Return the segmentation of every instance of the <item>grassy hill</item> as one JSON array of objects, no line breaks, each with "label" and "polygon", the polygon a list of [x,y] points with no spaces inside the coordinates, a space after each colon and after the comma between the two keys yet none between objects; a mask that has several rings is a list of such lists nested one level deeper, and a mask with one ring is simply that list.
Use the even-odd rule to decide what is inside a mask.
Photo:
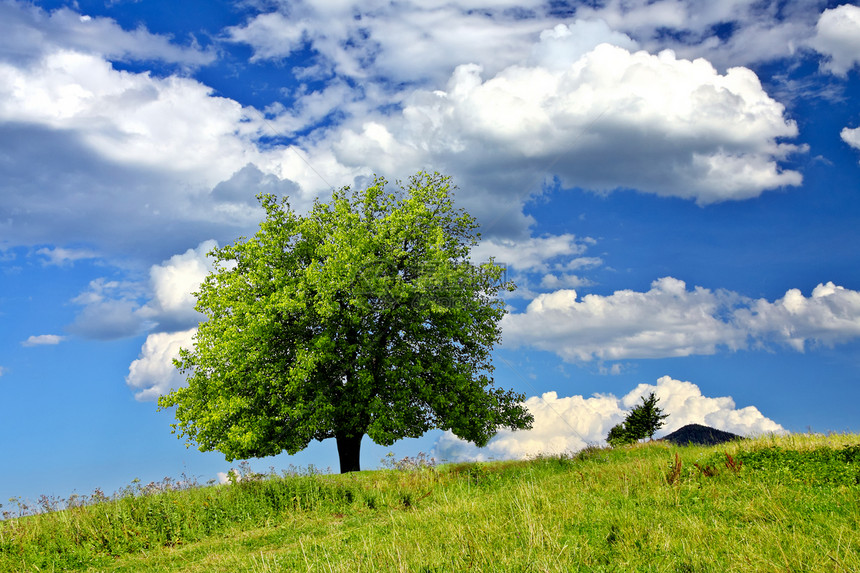
[{"label": "grassy hill", "polygon": [[395,465],[407,468],[336,475],[247,476],[235,485],[190,488],[181,483],[134,485],[107,500],[94,494],[81,507],[0,521],[0,571],[367,571],[860,571],[860,435],[793,435],[740,441],[712,447],[678,446],[660,441],[617,449],[590,449],[575,455],[514,462],[429,466],[410,459]]}]

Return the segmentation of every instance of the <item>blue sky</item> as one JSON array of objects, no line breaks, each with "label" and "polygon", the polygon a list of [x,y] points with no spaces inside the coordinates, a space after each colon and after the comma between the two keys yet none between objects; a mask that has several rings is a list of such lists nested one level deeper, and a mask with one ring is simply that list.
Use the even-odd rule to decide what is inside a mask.
[{"label": "blue sky", "polygon": [[[386,2],[249,0],[23,2],[2,0],[0,4],[0,406],[0,500],[118,489],[136,477],[146,482],[186,472],[204,482],[231,468],[221,455],[188,449],[170,433],[171,412],[157,412],[155,398],[183,381],[170,364],[179,347],[190,344],[198,320],[191,294],[210,268],[205,252],[253,233],[262,215],[255,198],[260,191],[287,195],[298,212],[343,185],[362,186],[376,173],[393,181],[421,170],[438,170],[455,178],[458,203],[478,218],[484,238],[473,256],[505,262],[519,289],[511,295],[495,363],[497,384],[524,393],[537,422],[531,432],[502,432],[483,451],[439,431],[385,449],[365,441],[361,464],[374,468],[389,449],[402,456],[424,451],[449,460],[514,457],[597,444],[642,395],[655,390],[669,416],[664,432],[695,421],[746,435],[773,431],[860,431],[856,405],[860,399],[860,10],[856,3],[659,0],[564,2],[472,0]],[[313,464],[337,469],[336,447],[324,441],[298,454],[253,462],[257,469]]]}]

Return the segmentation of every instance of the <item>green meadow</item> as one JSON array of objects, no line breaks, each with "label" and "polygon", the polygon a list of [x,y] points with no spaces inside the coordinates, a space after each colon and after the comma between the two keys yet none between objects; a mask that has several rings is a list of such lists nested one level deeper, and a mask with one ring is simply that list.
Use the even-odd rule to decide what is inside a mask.
[{"label": "green meadow", "polygon": [[[591,448],[575,454],[522,461],[437,465],[424,457],[388,462],[388,469],[328,476],[309,470],[264,476],[245,471],[235,483],[217,486],[199,486],[183,481],[131,486],[109,497],[97,492],[89,497],[63,501],[67,509],[30,514],[19,503],[0,524],[0,571],[223,572],[250,571],[665,571],[669,572],[730,571],[860,571],[860,434],[771,436],[708,447],[680,447],[658,441],[612,449]],[[52,501],[42,499],[43,509],[51,509]]]}]

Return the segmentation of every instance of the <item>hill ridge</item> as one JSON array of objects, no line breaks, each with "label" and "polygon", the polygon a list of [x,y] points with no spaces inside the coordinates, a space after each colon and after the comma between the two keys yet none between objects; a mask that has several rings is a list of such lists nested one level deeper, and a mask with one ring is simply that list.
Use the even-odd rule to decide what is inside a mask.
[{"label": "hill ridge", "polygon": [[661,438],[663,440],[671,442],[677,445],[686,445],[690,444],[701,445],[715,445],[744,438],[742,436],[700,424],[688,424]]}]

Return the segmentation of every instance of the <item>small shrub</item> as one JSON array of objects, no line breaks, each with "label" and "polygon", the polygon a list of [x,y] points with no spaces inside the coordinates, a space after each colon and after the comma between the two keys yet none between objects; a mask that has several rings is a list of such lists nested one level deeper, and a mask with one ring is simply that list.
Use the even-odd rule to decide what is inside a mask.
[{"label": "small shrub", "polygon": [[725,452],[726,460],[724,465],[736,475],[739,473],[743,465],[743,460],[735,460],[729,453]]},{"label": "small shrub", "polygon": [[670,485],[673,485],[679,482],[681,474],[682,468],[682,462],[678,453],[675,453],[674,463],[670,463],[670,467],[669,471],[666,476],[667,483]]},{"label": "small shrub", "polygon": [[716,467],[711,465],[711,466],[707,465],[703,467],[697,463],[692,464],[698,469],[701,474],[706,477],[713,477],[718,475],[718,471]]}]

